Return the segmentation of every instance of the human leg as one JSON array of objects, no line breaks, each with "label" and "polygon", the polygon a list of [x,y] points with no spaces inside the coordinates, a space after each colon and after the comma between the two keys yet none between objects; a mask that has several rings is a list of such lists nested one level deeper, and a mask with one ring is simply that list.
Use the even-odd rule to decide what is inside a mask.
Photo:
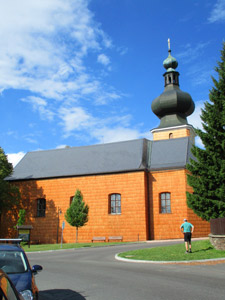
[{"label": "human leg", "polygon": [[191,238],[191,234],[190,235],[189,246],[189,250],[190,254],[192,252],[191,248],[192,250]]},{"label": "human leg", "polygon": [[185,242],[185,247],[186,251],[185,252],[186,254],[189,253],[188,248],[188,242]]},{"label": "human leg", "polygon": [[184,239],[186,251],[185,253],[188,253],[189,248],[188,245],[188,236],[186,232],[184,234]]}]

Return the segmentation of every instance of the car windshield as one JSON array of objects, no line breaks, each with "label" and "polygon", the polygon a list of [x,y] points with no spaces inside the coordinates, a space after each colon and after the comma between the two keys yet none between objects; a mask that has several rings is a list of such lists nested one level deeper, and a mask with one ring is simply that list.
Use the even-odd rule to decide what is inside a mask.
[{"label": "car windshield", "polygon": [[1,269],[6,273],[21,273],[26,272],[28,268],[23,252],[17,251],[0,251],[0,269]]}]

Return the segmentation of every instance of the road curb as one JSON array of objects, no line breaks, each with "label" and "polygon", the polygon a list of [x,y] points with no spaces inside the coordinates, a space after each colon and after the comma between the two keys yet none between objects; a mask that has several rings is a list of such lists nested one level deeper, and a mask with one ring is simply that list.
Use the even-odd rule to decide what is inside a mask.
[{"label": "road curb", "polygon": [[119,253],[115,255],[115,259],[121,261],[125,262],[138,263],[156,264],[207,264],[212,263],[210,264],[217,263],[225,263],[225,258],[210,259],[200,260],[179,261],[157,261],[141,260],[137,260],[125,258],[119,257]]}]

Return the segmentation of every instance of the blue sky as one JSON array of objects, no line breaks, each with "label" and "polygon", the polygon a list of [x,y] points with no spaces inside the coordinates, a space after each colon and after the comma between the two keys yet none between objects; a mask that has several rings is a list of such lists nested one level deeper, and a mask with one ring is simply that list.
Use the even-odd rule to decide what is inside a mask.
[{"label": "blue sky", "polygon": [[52,149],[68,146],[88,145],[140,138],[151,138],[150,130],[159,125],[159,120],[151,110],[151,102],[164,90],[163,61],[168,55],[167,39],[171,39],[172,54],[178,61],[178,70],[180,74],[180,88],[191,94],[196,106],[195,113],[188,119],[191,124],[197,127],[201,126],[199,115],[204,101],[208,100],[209,90],[212,86],[211,74],[215,76],[214,68],[219,60],[225,33],[225,0],[175,0],[171,1],[141,0],[49,0],[31,1],[27,0],[0,1],[0,123],[0,145],[8,156],[9,161],[14,164],[28,151]]}]

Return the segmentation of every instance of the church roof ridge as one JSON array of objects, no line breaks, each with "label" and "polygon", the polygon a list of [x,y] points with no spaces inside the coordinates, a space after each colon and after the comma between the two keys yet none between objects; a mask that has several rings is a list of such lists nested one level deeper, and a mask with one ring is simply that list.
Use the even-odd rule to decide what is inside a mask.
[{"label": "church roof ridge", "polygon": [[98,174],[113,173],[129,171],[136,171],[144,169],[147,167],[145,159],[143,161],[143,154],[146,150],[146,146],[145,146],[147,139],[140,139],[94,145],[68,148],[28,152],[15,168],[13,174],[5,179],[11,180],[39,179],[60,177],[81,176]]},{"label": "church roof ridge", "polygon": [[86,176],[105,174],[112,174],[126,172],[167,169],[185,167],[190,155],[190,144],[188,136],[183,138],[166,140],[152,141],[144,138],[140,139],[118,142],[77,147],[29,152],[23,158],[14,169],[13,174],[5,179],[11,181],[54,178],[65,177]]}]

